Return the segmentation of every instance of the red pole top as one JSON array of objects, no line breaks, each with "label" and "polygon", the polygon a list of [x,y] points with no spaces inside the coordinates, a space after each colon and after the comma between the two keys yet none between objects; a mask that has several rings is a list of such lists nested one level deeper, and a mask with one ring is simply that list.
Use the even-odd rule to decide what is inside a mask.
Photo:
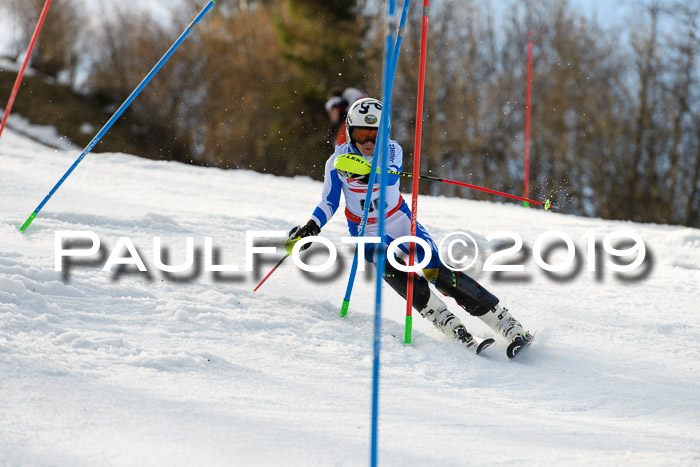
[{"label": "red pole top", "polygon": [[531,94],[532,72],[532,40],[533,34],[530,30],[528,34],[527,72],[526,79],[526,99],[525,132],[524,180],[524,197],[529,197],[530,173],[529,174],[530,158],[530,142],[531,120]]}]

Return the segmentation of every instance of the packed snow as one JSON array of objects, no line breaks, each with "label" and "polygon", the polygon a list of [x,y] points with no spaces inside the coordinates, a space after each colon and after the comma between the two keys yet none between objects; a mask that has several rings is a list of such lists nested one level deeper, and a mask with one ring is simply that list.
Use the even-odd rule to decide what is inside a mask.
[{"label": "packed snow", "polygon": [[[341,262],[326,273],[305,273],[287,259],[257,292],[250,291],[284,254],[280,238],[261,243],[278,250],[260,257],[253,272],[246,272],[246,231],[284,231],[306,221],[320,198],[321,183],[305,176],[282,178],[241,170],[224,170],[148,160],[124,154],[89,154],[22,234],[19,227],[78,156],[79,150],[50,148],[26,136],[32,130],[23,125],[22,134],[8,127],[0,143],[0,465],[340,465],[366,465],[369,461],[374,283],[373,267],[358,275],[348,317],[338,317],[353,251],[340,240],[348,236],[342,208],[321,233],[338,247]],[[437,242],[456,230],[472,235],[482,252],[469,272],[496,295],[527,328],[538,333],[532,347],[513,361],[507,359],[502,339],[479,357],[442,335],[416,313],[412,345],[403,345],[405,302],[386,285],[383,292],[379,410],[379,464],[386,466],[544,465],[699,465],[700,457],[700,229],[577,217],[514,204],[421,196],[418,217]],[[647,247],[644,262],[633,272],[617,273],[602,245],[607,234],[632,231]],[[556,230],[576,243],[575,264],[561,272],[547,273],[534,261],[534,244]],[[56,264],[57,231],[94,232],[101,244],[100,253]],[[496,262],[525,265],[525,272],[483,272],[485,259],[504,247],[486,237],[506,230],[523,239],[525,248]],[[154,238],[161,238],[164,264],[187,264],[187,237],[193,238],[196,265],[179,273],[162,273],[154,261]],[[124,242],[131,242],[148,272],[128,266],[102,271],[106,261],[132,258]],[[476,336],[489,337],[491,330],[449,300],[450,307]],[[211,238],[215,264],[238,265],[239,272],[205,272],[206,237]],[[567,261],[562,238],[546,259],[550,265]],[[316,245],[304,256],[310,264],[326,261],[327,250]],[[592,272],[587,248],[593,244],[599,257]],[[631,263],[637,252],[619,262]]]}]

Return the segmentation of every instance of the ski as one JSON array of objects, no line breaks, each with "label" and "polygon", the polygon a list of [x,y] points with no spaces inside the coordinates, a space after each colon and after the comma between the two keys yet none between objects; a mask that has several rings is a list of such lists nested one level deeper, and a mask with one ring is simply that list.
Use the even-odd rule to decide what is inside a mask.
[{"label": "ski", "polygon": [[[463,343],[468,349],[478,355],[483,351],[490,346],[496,342],[493,338],[487,338],[482,341],[479,341],[474,338],[473,339],[475,343],[470,346]],[[400,341],[399,337],[395,334],[392,334],[392,337],[398,341]]]},{"label": "ski", "polygon": [[475,351],[477,355],[481,354],[481,352],[496,342],[493,338],[487,338],[480,342],[477,347]]},{"label": "ski", "polygon": [[533,340],[535,334],[527,332],[523,338],[517,339],[508,345],[506,352],[508,358],[511,359],[515,358],[520,352],[529,347]]},{"label": "ski", "polygon": [[462,323],[460,324],[453,329],[452,333],[455,339],[465,345],[470,350],[478,355],[484,350],[495,342],[495,340],[491,338],[480,340],[470,334]]},{"label": "ski", "polygon": [[470,351],[476,354],[476,355],[480,355],[484,350],[496,342],[491,338],[480,340],[472,336],[469,341],[463,341],[457,340],[463,345]]}]

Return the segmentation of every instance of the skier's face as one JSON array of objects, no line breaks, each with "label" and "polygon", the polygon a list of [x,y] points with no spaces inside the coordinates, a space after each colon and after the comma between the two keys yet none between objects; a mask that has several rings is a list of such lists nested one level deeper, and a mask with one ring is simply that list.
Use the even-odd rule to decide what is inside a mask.
[{"label": "skier's face", "polygon": [[362,144],[356,143],[356,145],[361,154],[366,157],[370,157],[373,155],[375,148],[375,143],[372,141],[367,141],[366,143]]},{"label": "skier's face", "polygon": [[373,155],[378,131],[374,128],[354,128],[352,131],[352,135],[356,145],[361,154],[366,157],[369,157]]}]

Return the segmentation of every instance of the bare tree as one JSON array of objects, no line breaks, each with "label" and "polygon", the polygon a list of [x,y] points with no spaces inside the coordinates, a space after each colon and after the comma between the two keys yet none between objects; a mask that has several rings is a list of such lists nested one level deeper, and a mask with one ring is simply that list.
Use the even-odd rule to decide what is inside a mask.
[{"label": "bare tree", "polygon": [[[577,12],[567,0],[510,0],[506,16],[498,18],[487,2],[472,0],[445,0],[431,5],[425,90],[421,171],[516,193],[523,185],[526,56],[527,32],[534,32],[534,51],[530,197],[551,199],[570,213],[639,221],[699,225],[700,209],[700,0],[669,2],[643,0],[635,27],[622,32],[604,29]],[[134,140],[152,149],[152,156],[229,168],[243,168],[289,175],[302,172],[320,178],[327,154],[324,100],[332,88],[352,85],[380,98],[385,27],[384,11],[371,1],[250,0],[233,2],[212,11],[128,111]],[[78,50],[84,40],[65,40],[79,28],[47,26],[43,55],[37,59],[50,73],[76,69],[75,57],[81,57],[90,75],[85,89],[112,106],[123,101],[184,27],[182,10],[168,24],[123,8],[111,11],[89,41],[94,51]],[[405,171],[412,168],[422,9],[412,8],[394,84],[392,135],[405,149]],[[31,34],[42,0],[10,0],[4,7],[18,13],[25,32]],[[443,184],[422,183],[424,193],[495,199],[491,195]],[[81,16],[71,10],[74,0],[65,0],[53,12],[74,21]],[[196,0],[179,1],[194,12],[202,6]]]},{"label": "bare tree", "polygon": [[[73,0],[66,0],[52,4],[47,15],[31,58],[32,67],[50,76],[55,77],[62,71],[67,71],[66,78],[72,85],[77,64],[78,52],[74,46],[75,39],[83,18],[79,8]],[[6,8],[14,23],[18,25],[15,42],[15,46],[21,53],[25,52],[46,0],[7,0]]]}]

